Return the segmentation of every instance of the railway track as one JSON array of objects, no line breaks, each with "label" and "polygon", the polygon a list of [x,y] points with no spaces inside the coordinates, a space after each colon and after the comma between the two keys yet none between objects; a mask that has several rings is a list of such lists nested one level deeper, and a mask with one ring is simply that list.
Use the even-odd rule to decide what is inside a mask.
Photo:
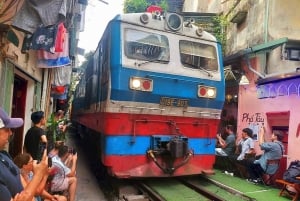
[{"label": "railway track", "polygon": [[132,194],[132,190],[127,194],[123,191],[121,196],[119,200],[126,201],[228,201],[226,200],[235,201],[253,201],[253,199],[244,195],[243,194],[221,184],[211,181],[203,177],[184,177],[179,179],[171,178],[165,178],[134,181],[130,184],[136,188],[136,194]]}]

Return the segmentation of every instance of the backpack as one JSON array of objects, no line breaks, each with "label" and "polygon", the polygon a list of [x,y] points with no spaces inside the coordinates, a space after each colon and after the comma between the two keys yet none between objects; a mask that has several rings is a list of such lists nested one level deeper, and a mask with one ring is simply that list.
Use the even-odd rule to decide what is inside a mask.
[{"label": "backpack", "polygon": [[283,179],[289,182],[296,183],[300,184],[300,180],[295,178],[298,176],[300,176],[300,161],[298,160],[294,160],[296,161],[292,161],[289,166],[287,170],[285,171],[283,175]]}]

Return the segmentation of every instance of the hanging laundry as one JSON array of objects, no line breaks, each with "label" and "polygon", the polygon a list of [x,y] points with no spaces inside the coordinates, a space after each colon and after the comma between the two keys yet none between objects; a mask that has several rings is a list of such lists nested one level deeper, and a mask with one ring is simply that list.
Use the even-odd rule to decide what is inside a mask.
[{"label": "hanging laundry", "polygon": [[37,67],[40,68],[47,68],[60,67],[64,67],[70,64],[71,62],[70,58],[69,57],[69,34],[67,33],[65,33],[64,40],[64,46],[63,44],[64,49],[63,52],[58,52],[50,53],[44,50],[38,50],[37,53]]},{"label": "hanging laundry", "polygon": [[58,86],[52,85],[51,87],[51,91],[50,96],[54,98],[55,99],[67,99],[68,92],[69,86],[69,85],[62,86]]},{"label": "hanging laundry", "polygon": [[52,84],[59,86],[60,85],[65,85],[70,84],[71,80],[72,68],[71,66],[66,66],[62,68],[57,68],[53,69],[54,71],[53,70],[53,75],[54,75]]},{"label": "hanging laundry", "polygon": [[20,10],[16,15],[13,20],[12,25],[22,31],[28,33],[34,33],[38,27],[42,24],[47,27],[48,26],[54,25],[61,21],[66,19],[67,11],[67,0],[26,0],[23,4]]},{"label": "hanging laundry", "polygon": [[62,22],[58,24],[58,28],[55,42],[55,52],[63,52],[64,50],[64,42],[67,38],[66,37],[66,29],[63,22]]},{"label": "hanging laundry", "polygon": [[58,28],[57,25],[53,25],[51,26],[46,26],[48,27],[42,26],[38,27],[36,31],[33,34],[30,49],[39,50],[45,50],[48,52],[55,53],[55,42]]}]

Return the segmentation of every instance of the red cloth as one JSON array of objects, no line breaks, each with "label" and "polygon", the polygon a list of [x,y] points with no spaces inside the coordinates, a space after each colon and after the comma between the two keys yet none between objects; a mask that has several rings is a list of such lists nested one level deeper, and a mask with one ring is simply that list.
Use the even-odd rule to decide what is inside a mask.
[{"label": "red cloth", "polygon": [[146,11],[146,12],[153,13],[157,11],[161,13],[163,12],[163,9],[161,7],[154,5],[152,5],[148,7]]},{"label": "red cloth", "polygon": [[65,28],[63,23],[62,22],[58,25],[58,29],[56,37],[55,46],[55,52],[63,52],[64,48],[64,42],[66,39],[66,28]]},{"label": "red cloth", "polygon": [[60,95],[65,93],[65,86],[56,86],[52,85],[51,92],[53,94],[59,94]]}]

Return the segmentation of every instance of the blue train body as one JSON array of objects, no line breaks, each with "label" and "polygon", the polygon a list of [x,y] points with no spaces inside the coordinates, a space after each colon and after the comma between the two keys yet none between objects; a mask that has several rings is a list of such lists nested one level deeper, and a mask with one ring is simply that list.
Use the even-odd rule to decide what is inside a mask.
[{"label": "blue train body", "polygon": [[102,163],[113,176],[130,178],[135,177],[160,177],[198,174],[212,172],[214,160],[215,135],[217,131],[224,100],[224,93],[225,84],[223,71],[221,46],[217,41],[214,36],[193,25],[191,21],[185,22],[180,14],[168,13],[161,15],[154,13],[135,13],[116,16],[108,25],[100,41],[97,49],[88,64],[85,73],[77,87],[74,98],[72,109],[72,119],[81,129],[83,136],[90,139],[91,146],[94,146]]}]

